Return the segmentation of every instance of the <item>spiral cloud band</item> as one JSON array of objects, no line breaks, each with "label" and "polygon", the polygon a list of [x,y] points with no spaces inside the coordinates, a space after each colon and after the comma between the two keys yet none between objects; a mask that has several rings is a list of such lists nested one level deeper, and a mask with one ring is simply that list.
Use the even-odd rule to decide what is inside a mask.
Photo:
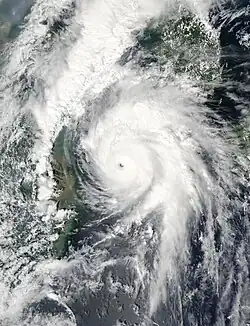
[{"label": "spiral cloud band", "polygon": [[[158,302],[163,294],[161,290],[167,277],[174,277],[176,266],[176,257],[180,255],[185,258],[186,247],[190,222],[194,227],[202,214],[207,214],[212,217],[214,213],[221,218],[223,192],[218,180],[225,180],[226,171],[229,161],[224,150],[224,146],[219,135],[204,116],[204,107],[201,115],[201,105],[193,102],[188,96],[184,97],[180,88],[174,85],[169,85],[157,88],[152,83],[137,81],[131,78],[105,90],[102,95],[87,105],[84,119],[79,120],[69,137],[73,137],[76,165],[76,171],[79,181],[78,198],[92,210],[100,213],[104,216],[117,215],[122,216],[123,223],[142,223],[145,218],[154,212],[159,212],[162,227],[159,255],[155,259],[157,275],[152,282],[151,313],[155,312]],[[228,178],[226,186],[231,183]]]}]

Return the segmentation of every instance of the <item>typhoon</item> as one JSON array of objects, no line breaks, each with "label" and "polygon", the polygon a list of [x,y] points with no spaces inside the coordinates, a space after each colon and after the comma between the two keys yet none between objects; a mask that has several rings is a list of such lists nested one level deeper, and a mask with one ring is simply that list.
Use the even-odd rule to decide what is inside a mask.
[{"label": "typhoon", "polygon": [[136,0],[132,1],[102,0],[23,1],[20,6],[1,0],[0,5],[3,15],[0,31],[4,36],[1,46],[0,113],[0,177],[0,324],[4,326],[16,325],[87,326],[213,326],[241,326],[250,324],[249,251],[250,238],[249,211],[249,153],[248,64],[249,45],[248,8],[244,2],[213,1]]}]

